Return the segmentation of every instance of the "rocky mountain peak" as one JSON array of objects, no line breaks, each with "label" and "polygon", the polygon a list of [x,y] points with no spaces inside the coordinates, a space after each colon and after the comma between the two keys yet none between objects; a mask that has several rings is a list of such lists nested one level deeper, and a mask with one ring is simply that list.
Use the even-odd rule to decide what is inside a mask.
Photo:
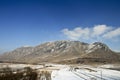
[{"label": "rocky mountain peak", "polygon": [[88,45],[88,50],[87,48],[86,53],[90,53],[96,51],[97,50],[101,51],[99,50],[104,51],[111,51],[107,45],[103,43],[99,42],[96,42]]},{"label": "rocky mountain peak", "polygon": [[96,42],[92,44],[94,45],[104,47],[109,47],[105,44],[100,42]]},{"label": "rocky mountain peak", "polygon": [[66,59],[77,58],[82,58],[86,57],[95,58],[97,56],[99,58],[103,58],[104,55],[108,57],[105,57],[104,58],[112,58],[114,55],[114,51],[113,53],[106,44],[99,42],[97,42],[90,44],[78,41],[63,40],[61,41],[47,42],[34,47],[24,47],[18,48],[12,51],[2,55],[1,57],[0,55],[0,60],[9,60],[24,61],[22,62],[27,61],[25,62],[29,61],[34,62],[39,61],[37,62],[42,61],[50,61]]},{"label": "rocky mountain peak", "polygon": [[63,40],[62,41],[48,42],[44,43],[39,45],[34,48],[36,52],[37,51],[41,51],[41,53],[53,53],[53,52],[57,53],[63,51],[72,46],[73,42],[74,41],[66,40],[68,41]]},{"label": "rocky mountain peak", "polygon": [[110,50],[109,47],[105,44],[100,42],[96,42],[91,45],[94,45],[97,49],[101,49],[106,51]]}]

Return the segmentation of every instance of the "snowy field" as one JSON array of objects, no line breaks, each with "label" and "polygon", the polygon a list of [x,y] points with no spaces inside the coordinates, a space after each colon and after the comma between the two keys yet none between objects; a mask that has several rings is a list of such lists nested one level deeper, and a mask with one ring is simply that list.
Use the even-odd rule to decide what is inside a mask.
[{"label": "snowy field", "polygon": [[[66,67],[68,68],[61,69],[58,71],[53,71],[52,74],[52,80],[120,80],[120,71],[111,70],[98,68],[83,68],[75,70],[70,70],[70,67]],[[87,70],[89,69],[92,71]]]},{"label": "snowy field", "polygon": [[[15,68],[31,67],[31,68],[39,70],[46,70],[51,71],[51,79],[54,80],[120,80],[120,71],[107,69],[105,68],[111,68],[112,66],[112,68],[115,66],[111,65],[104,65],[96,67],[94,67],[86,65],[79,66],[69,65],[64,65],[54,64],[38,65],[22,64],[7,64],[7,65],[8,66],[12,68],[12,67]],[[0,64],[0,67],[4,67],[6,66],[6,64],[2,65],[4,64]]]}]

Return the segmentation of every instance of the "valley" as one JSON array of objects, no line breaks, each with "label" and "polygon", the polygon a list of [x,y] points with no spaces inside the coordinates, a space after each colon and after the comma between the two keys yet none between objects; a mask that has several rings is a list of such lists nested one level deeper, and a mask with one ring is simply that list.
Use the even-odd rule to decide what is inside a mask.
[{"label": "valley", "polygon": [[36,46],[34,47],[21,47],[9,52],[3,53],[5,54],[0,54],[0,80],[120,80],[120,57],[119,53],[112,51],[106,44],[99,42],[90,43],[90,44],[78,41],[72,41],[68,40],[68,41],[63,40],[61,41],[47,42]]}]

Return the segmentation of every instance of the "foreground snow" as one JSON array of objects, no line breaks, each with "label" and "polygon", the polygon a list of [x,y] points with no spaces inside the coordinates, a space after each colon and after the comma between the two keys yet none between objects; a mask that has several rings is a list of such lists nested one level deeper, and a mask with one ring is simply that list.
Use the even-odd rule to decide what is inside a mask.
[{"label": "foreground snow", "polygon": [[69,71],[66,69],[62,69],[58,71],[53,71],[52,74],[51,78],[52,76],[52,80],[85,80],[83,79],[78,76],[77,76],[70,71]]},{"label": "foreground snow", "polygon": [[37,69],[39,71],[46,70],[44,71],[49,71],[53,72],[51,73],[51,77],[52,79],[50,80],[120,80],[120,71],[107,69],[105,68],[112,68],[110,67],[114,68],[119,66],[109,65],[104,65],[97,67],[90,66],[86,65],[79,66],[71,65],[67,65],[51,64],[44,64],[48,67],[46,67],[43,65],[38,65],[22,64],[0,64],[0,67],[4,67],[8,66],[12,68],[17,68],[30,67],[34,69]]},{"label": "foreground snow", "polygon": [[95,68],[90,67],[84,68],[80,68],[75,70],[74,68],[72,69],[69,67],[65,67],[67,68],[60,69],[59,71],[55,70],[52,72],[52,80],[120,80],[120,71],[110,70],[109,69]]}]

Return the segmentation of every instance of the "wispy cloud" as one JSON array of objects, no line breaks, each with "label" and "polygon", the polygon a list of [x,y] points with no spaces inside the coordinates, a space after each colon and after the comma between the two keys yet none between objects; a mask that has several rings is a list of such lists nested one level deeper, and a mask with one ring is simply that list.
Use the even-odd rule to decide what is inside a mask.
[{"label": "wispy cloud", "polygon": [[110,39],[115,37],[119,37],[120,35],[120,28],[115,28],[110,26],[104,25],[96,25],[91,28],[89,28],[87,27],[88,28],[77,27],[71,30],[70,30],[67,28],[66,28],[62,30],[63,34],[69,38],[69,39],[76,40],[86,39],[86,40],[99,38],[102,39]]},{"label": "wispy cloud", "polygon": [[112,30],[102,36],[105,38],[111,38],[115,37],[120,36],[120,28],[118,28],[113,30]]},{"label": "wispy cloud", "polygon": [[85,28],[83,29],[79,27],[76,28],[72,30],[67,29],[63,29],[62,31],[68,38],[76,40],[84,36],[86,36],[83,38],[88,38],[89,36],[89,32],[90,34],[89,29],[90,28]]},{"label": "wispy cloud", "polygon": [[97,25],[93,27],[93,31],[92,35],[94,36],[98,36],[104,34],[106,32],[107,32],[113,28],[111,27],[109,27],[105,25]]}]

